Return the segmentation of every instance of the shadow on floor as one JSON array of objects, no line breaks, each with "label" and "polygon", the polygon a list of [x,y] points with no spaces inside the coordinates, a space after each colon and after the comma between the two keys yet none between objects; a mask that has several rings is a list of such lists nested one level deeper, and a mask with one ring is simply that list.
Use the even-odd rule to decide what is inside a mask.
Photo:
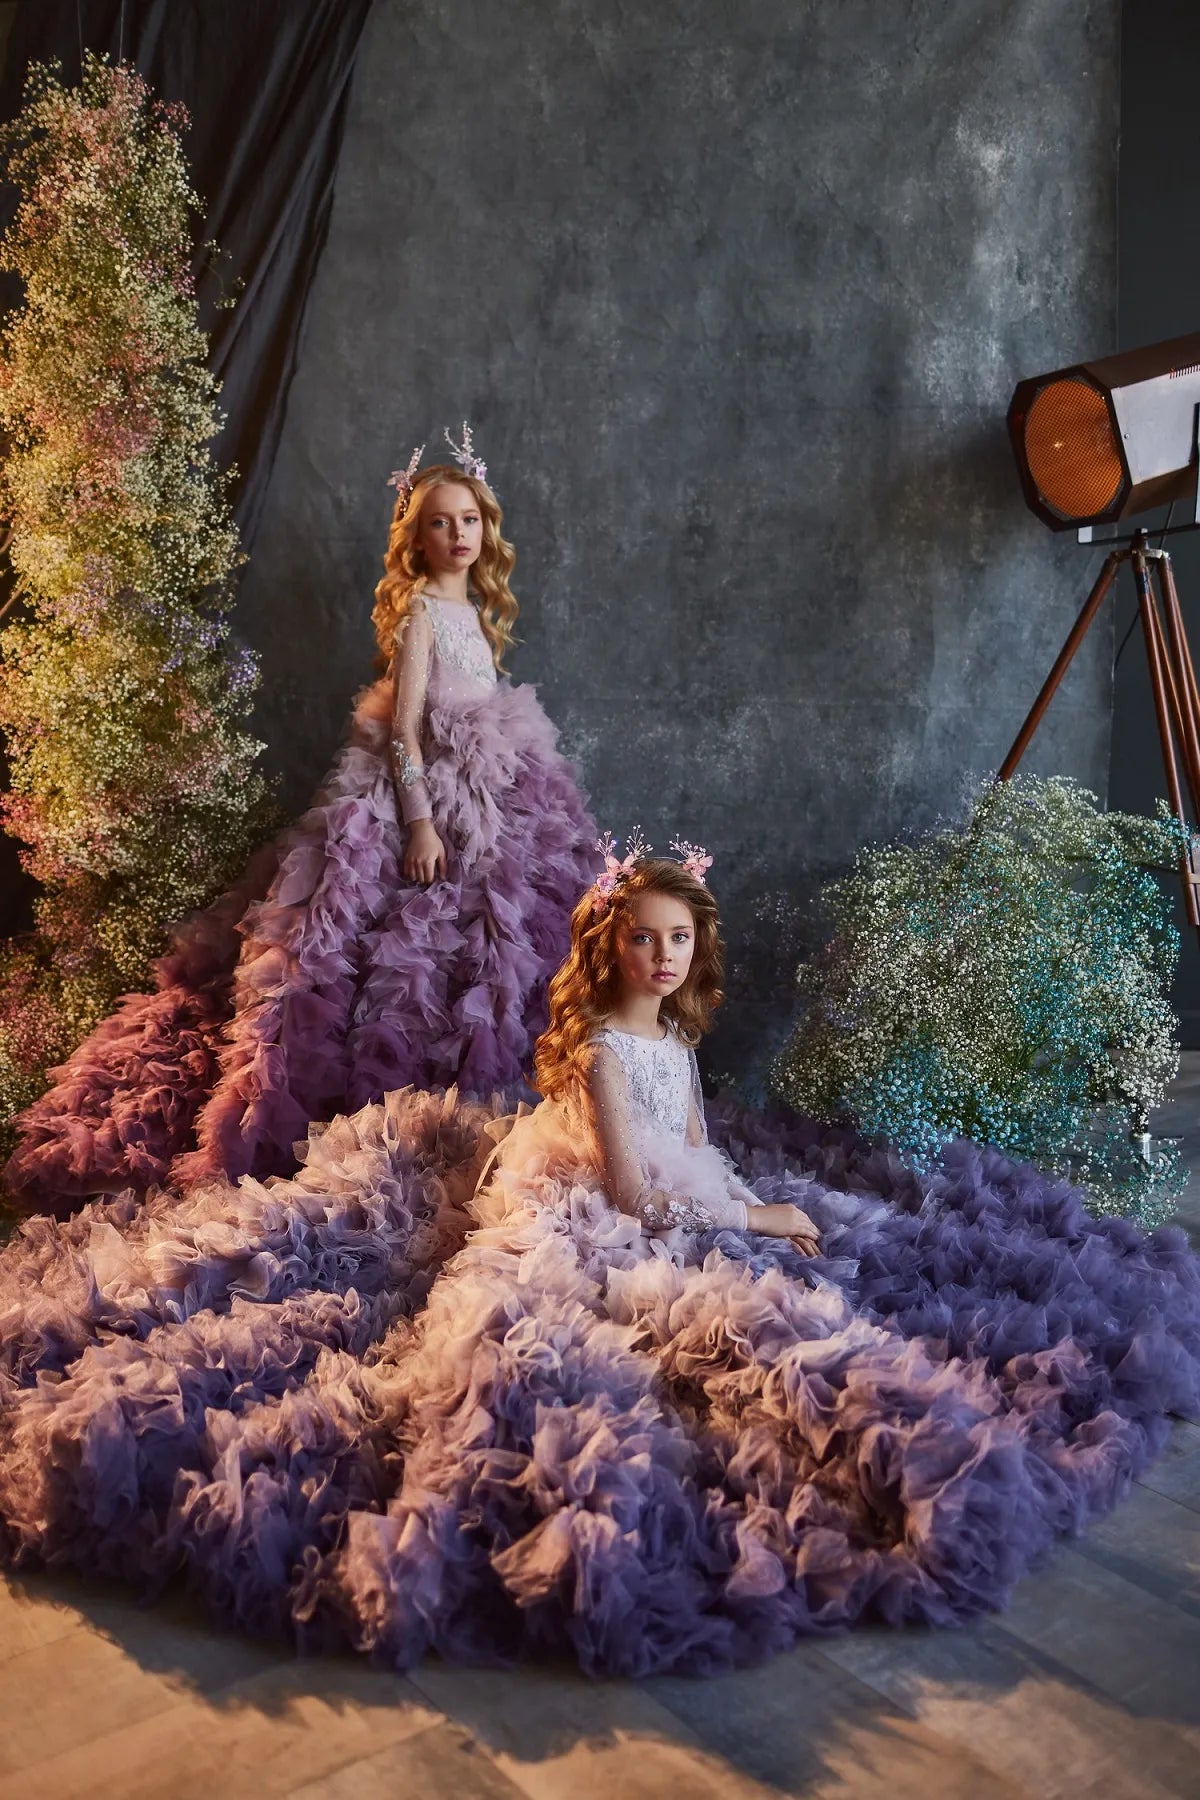
[{"label": "shadow on floor", "polygon": [[[463,1729],[503,1770],[541,1767],[575,1791],[568,1773],[581,1756],[592,1770],[612,1764],[613,1791],[649,1795],[665,1791],[673,1758],[688,1758],[687,1796],[796,1794],[824,1781],[852,1780],[854,1795],[1010,1797],[1016,1792],[1188,1793],[1195,1766],[1194,1728],[1200,1725],[1200,1690],[1187,1673],[1200,1653],[1200,1622],[1180,1611],[1174,1635],[1151,1617],[1150,1626],[1176,1664],[1174,1679],[1148,1679],[1143,1693],[1131,1690],[1128,1668],[1114,1666],[1112,1684],[1081,1666],[1068,1635],[1048,1651],[1040,1642],[1076,1615],[1082,1642],[1097,1635],[1075,1590],[1121,1597],[1127,1584],[1066,1547],[1020,1586],[1010,1630],[1007,1614],[981,1620],[960,1631],[870,1627],[836,1638],[808,1641],[763,1666],[707,1678],[657,1677],[646,1682],[590,1681],[572,1667],[526,1665],[514,1671],[453,1667],[428,1658],[405,1678],[349,1655],[294,1658],[283,1644],[216,1631],[185,1596],[175,1591],[154,1606],[138,1607],[121,1587],[59,1572],[9,1579],[15,1603],[57,1612],[63,1643],[82,1627],[106,1639],[143,1672],[204,1703],[217,1738],[247,1708],[282,1723],[310,1698],[336,1713],[373,1717],[416,1700]],[[1054,1789],[1036,1786],[1036,1759],[1053,1754],[1057,1763]],[[1108,1770],[1107,1786],[1092,1786],[1092,1762]],[[629,1784],[630,1760],[642,1768],[645,1784]],[[1076,1765],[1079,1786],[1057,1784]]]}]

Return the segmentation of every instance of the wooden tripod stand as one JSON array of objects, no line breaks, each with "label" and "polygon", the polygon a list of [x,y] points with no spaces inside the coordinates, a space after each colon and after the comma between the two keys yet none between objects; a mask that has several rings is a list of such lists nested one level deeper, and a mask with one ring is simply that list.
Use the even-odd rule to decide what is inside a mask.
[{"label": "wooden tripod stand", "polygon": [[[1180,606],[1169,552],[1151,547],[1146,530],[1139,530],[1130,542],[1111,550],[1051,671],[999,771],[998,779],[1007,780],[1015,771],[1037,727],[1123,562],[1131,563],[1136,585],[1170,803],[1187,836],[1187,850],[1181,858],[1180,871],[1189,923],[1200,931],[1200,878],[1196,866],[1196,843],[1184,809],[1179,770],[1181,760],[1193,818],[1200,820],[1200,692]],[[1157,595],[1151,577],[1152,566],[1157,578]]]}]

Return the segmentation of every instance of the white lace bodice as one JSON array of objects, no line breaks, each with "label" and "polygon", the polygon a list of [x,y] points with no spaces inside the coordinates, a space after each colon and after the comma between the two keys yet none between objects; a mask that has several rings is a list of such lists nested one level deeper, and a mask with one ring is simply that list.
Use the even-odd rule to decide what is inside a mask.
[{"label": "white lace bodice", "polygon": [[[690,1103],[699,1099],[699,1082],[695,1057],[670,1028],[661,1040],[648,1039],[608,1027],[597,1033],[593,1041],[608,1046],[620,1062],[625,1075],[631,1108],[645,1115],[658,1128],[681,1140],[686,1136]],[[699,1117],[703,1117],[702,1105],[698,1105]]]},{"label": "white lace bodice", "polygon": [[428,594],[424,595],[432,630],[435,652],[440,661],[481,683],[494,686],[498,678],[490,644],[482,628],[477,608],[473,604],[463,605]]}]

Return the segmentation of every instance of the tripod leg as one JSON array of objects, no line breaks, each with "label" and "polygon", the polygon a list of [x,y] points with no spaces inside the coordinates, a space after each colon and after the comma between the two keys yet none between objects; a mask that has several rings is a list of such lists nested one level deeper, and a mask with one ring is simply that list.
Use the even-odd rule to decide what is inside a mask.
[{"label": "tripod leg", "polygon": [[1158,599],[1150,585],[1150,609],[1173,731],[1173,738],[1183,762],[1183,771],[1195,813],[1197,794],[1200,789],[1200,748],[1193,763],[1193,744],[1189,729],[1193,722],[1187,709],[1187,699],[1179,679],[1179,673],[1173,661],[1172,647],[1164,631]]},{"label": "tripod leg", "polygon": [[[1184,812],[1168,702],[1166,652],[1150,582],[1146,556],[1140,548],[1135,548],[1131,559],[1139,596],[1139,604],[1170,803],[1173,811],[1190,840],[1190,829]],[[1181,859],[1180,871],[1188,919],[1191,926],[1200,928],[1200,898],[1197,894],[1197,878],[1193,870],[1190,855],[1186,853]]]},{"label": "tripod leg", "polygon": [[997,780],[1008,780],[1016,770],[1070,663],[1111,585],[1117,569],[1125,554],[1124,550],[1114,550],[1108,555],[1064,645],[999,771]]},{"label": "tripod leg", "polygon": [[1200,700],[1192,658],[1174,579],[1170,555],[1164,553],[1158,559],[1158,582],[1162,593],[1168,641],[1174,666],[1174,686],[1178,697],[1179,715],[1178,723],[1194,817],[1200,820]]}]

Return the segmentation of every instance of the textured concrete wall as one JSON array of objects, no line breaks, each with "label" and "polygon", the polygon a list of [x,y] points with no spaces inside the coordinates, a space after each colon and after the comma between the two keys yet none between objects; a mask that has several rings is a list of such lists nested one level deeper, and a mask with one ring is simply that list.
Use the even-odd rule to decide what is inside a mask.
[{"label": "textured concrete wall", "polygon": [[[1118,0],[824,0],[506,0],[377,0],[361,52],[329,239],[264,521],[244,589],[244,623],[265,656],[263,727],[296,802],[319,775],[370,660],[369,610],[389,513],[385,478],[416,442],[469,415],[519,546],[520,679],[536,681],[606,826],[707,842],[731,940],[731,997],[710,1067],[747,1075],[788,1019],[796,904],[863,844],[923,825],[954,802],[966,773],[996,766],[1055,652],[1089,578],[1089,559],[1025,513],[1002,430],[1014,380],[1111,342],[1114,314]],[[1105,782],[1111,645],[1099,634],[1068,681],[1031,764]]]}]

